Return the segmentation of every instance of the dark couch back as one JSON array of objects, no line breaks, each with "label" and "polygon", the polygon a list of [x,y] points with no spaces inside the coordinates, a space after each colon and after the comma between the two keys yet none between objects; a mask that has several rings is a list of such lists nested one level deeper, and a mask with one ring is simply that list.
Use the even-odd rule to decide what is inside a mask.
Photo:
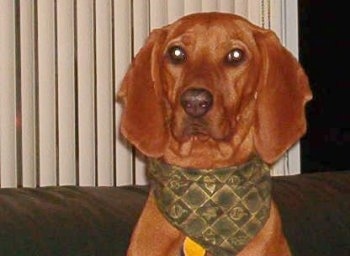
[{"label": "dark couch back", "polygon": [[[48,187],[44,188],[0,189],[0,255],[56,256],[92,256],[125,255],[131,233],[141,211],[147,196],[147,187],[121,187],[117,188],[101,187]],[[321,173],[283,177],[274,177],[273,182],[273,196],[280,210],[284,226],[284,230],[294,255],[307,256],[350,256],[350,171],[339,173]]]}]

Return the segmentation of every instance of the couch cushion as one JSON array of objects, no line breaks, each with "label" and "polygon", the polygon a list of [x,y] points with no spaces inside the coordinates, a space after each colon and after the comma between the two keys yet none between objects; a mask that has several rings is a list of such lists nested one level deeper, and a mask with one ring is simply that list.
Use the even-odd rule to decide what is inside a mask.
[{"label": "couch cushion", "polygon": [[128,244],[132,229],[143,207],[147,192],[137,187],[110,188],[106,187],[50,187],[46,188],[24,189],[0,189],[0,255],[38,255],[48,256],[55,255],[59,256],[78,255],[90,256],[94,255],[124,255]]},{"label": "couch cushion", "polygon": [[[147,196],[147,187],[121,187],[117,188],[101,187],[70,187],[29,188],[13,189],[0,189],[0,255],[30,255],[91,256],[126,255],[126,251],[132,230],[138,218]],[[294,176],[273,178],[273,196],[280,210],[284,225],[284,230],[294,255],[307,256],[335,256],[350,255],[350,172],[335,172],[298,175]]]},{"label": "couch cushion", "polygon": [[273,196],[279,208],[284,226],[285,234],[290,245],[293,255],[308,256],[343,256],[350,255],[350,171],[344,172],[331,172],[307,174],[285,177],[277,177],[274,179]]}]

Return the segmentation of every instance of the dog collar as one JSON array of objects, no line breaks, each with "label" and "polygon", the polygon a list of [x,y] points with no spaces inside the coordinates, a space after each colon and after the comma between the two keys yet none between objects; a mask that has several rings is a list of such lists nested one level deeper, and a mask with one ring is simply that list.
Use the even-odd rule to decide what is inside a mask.
[{"label": "dog collar", "polygon": [[148,173],[159,210],[170,223],[212,254],[216,256],[232,256],[241,251],[262,228],[269,217],[271,198],[271,187],[270,168],[257,157],[242,165],[215,169],[202,169],[184,168],[167,164],[155,159],[150,159],[148,165]]}]

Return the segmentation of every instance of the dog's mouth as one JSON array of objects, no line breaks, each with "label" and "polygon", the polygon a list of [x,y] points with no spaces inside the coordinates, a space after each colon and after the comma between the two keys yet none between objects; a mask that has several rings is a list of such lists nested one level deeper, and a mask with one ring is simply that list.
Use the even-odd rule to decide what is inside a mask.
[{"label": "dog's mouth", "polygon": [[228,121],[216,122],[212,120],[206,119],[205,118],[195,119],[187,117],[184,117],[180,123],[180,124],[176,123],[172,128],[172,131],[175,138],[177,140],[180,142],[187,142],[191,140],[204,142],[210,139],[214,141],[222,142],[223,141],[228,141],[232,137],[233,129]]},{"label": "dog's mouth", "polygon": [[171,131],[174,138],[181,144],[192,144],[189,142],[205,142],[209,140],[216,142],[225,142],[230,141],[234,133],[233,128],[235,125],[229,117],[228,111],[223,105],[222,101],[218,100],[218,96],[206,89],[200,88],[190,88],[180,94],[178,103],[174,109],[173,109],[171,121]]},{"label": "dog's mouth", "polygon": [[202,141],[205,140],[209,139],[211,136],[208,125],[204,122],[196,120],[194,121],[188,121],[187,123],[184,127],[181,138],[183,140],[188,140],[192,137],[197,138]]}]

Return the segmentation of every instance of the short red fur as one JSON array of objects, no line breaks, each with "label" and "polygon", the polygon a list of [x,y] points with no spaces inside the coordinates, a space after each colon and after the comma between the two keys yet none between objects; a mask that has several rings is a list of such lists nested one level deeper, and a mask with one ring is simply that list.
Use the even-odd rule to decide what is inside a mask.
[{"label": "short red fur", "polygon": [[[167,163],[185,167],[202,168],[214,168],[241,164],[257,155],[266,162],[272,164],[290,148],[306,132],[305,105],[312,97],[307,78],[302,68],[294,57],[283,47],[274,33],[256,26],[236,15],[215,13],[205,13],[186,16],[172,24],[156,30],[152,32],[145,45],[136,56],[125,77],[118,95],[122,99],[124,107],[121,122],[121,132],[140,152],[148,157],[161,158]],[[172,256],[178,255],[184,239],[183,235],[169,224],[158,211],[151,193],[132,237],[128,255]],[[277,208],[272,204],[270,218],[259,234],[238,255],[261,255],[275,256],[290,255],[288,245],[281,230],[281,223]],[[197,118],[190,117],[180,104],[180,98],[183,92],[191,88],[202,88],[210,92],[213,98],[213,106],[203,117]],[[167,50],[173,46],[180,46],[186,52],[186,58],[183,63],[175,64],[168,59]],[[225,58],[230,51],[237,48],[244,52],[244,60],[239,64],[231,66],[225,62]]]}]

